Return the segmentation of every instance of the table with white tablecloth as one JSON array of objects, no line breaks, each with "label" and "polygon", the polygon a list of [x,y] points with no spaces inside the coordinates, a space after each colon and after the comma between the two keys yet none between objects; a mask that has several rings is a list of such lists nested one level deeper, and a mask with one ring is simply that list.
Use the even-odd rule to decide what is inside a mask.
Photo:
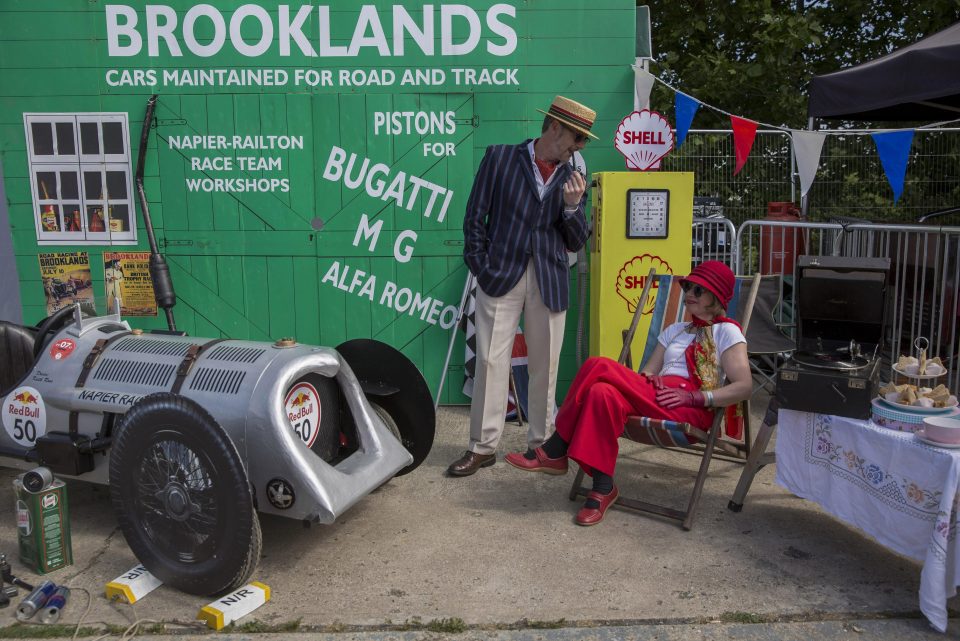
[{"label": "table with white tablecloth", "polygon": [[867,533],[883,545],[923,564],[919,593],[921,610],[935,628],[944,633],[947,625],[946,599],[956,594],[960,576],[960,558],[956,536],[957,531],[960,469],[960,450],[937,447],[923,443],[911,433],[882,428],[869,421],[780,409],[776,451],[776,481],[797,496],[819,503],[828,512]]}]

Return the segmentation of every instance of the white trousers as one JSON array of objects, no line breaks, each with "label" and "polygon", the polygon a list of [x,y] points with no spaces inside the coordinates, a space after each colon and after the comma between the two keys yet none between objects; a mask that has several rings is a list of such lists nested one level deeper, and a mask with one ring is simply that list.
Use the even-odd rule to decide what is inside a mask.
[{"label": "white trousers", "polygon": [[487,296],[478,286],[475,316],[476,340],[476,368],[471,408],[469,450],[479,454],[490,454],[495,452],[503,430],[506,410],[512,349],[521,314],[524,318],[524,335],[528,351],[529,388],[528,393],[528,448],[538,447],[554,429],[555,393],[559,356],[563,339],[566,312],[553,312],[543,304],[532,260],[518,284],[505,295],[498,297]]}]

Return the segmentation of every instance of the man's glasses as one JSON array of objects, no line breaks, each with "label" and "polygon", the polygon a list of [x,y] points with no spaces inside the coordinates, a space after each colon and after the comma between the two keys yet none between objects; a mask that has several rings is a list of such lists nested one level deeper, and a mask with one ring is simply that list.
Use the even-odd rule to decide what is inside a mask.
[{"label": "man's glasses", "polygon": [[564,125],[567,130],[574,134],[574,139],[576,144],[584,143],[585,142],[589,142],[589,138],[587,135],[580,132],[568,126]]},{"label": "man's glasses", "polygon": [[692,292],[694,296],[698,298],[702,296],[704,292],[708,291],[700,285],[693,283],[689,281],[685,281],[681,283],[681,287],[684,293],[688,293]]}]

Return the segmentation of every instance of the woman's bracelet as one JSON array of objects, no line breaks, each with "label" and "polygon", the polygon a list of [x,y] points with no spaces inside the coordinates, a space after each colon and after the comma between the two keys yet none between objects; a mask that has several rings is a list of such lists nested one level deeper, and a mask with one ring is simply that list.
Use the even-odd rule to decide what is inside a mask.
[{"label": "woman's bracelet", "polygon": [[714,401],[713,392],[709,391],[704,391],[705,407],[713,407]]}]

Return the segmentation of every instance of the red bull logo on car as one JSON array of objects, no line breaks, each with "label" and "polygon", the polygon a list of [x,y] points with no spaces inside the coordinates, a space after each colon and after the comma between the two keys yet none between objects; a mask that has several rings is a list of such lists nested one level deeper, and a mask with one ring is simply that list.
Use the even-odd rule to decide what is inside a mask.
[{"label": "red bull logo on car", "polygon": [[[46,410],[40,392],[34,388],[27,386],[15,389],[7,396],[0,408],[0,419],[8,437],[20,446],[33,447],[37,438],[45,433],[46,417]],[[5,443],[0,435],[0,444]]]},{"label": "red bull logo on car", "polygon": [[299,382],[287,394],[285,401],[285,412],[291,427],[301,440],[309,447],[313,445],[319,432],[320,414],[320,404],[319,395],[315,387],[306,382]]}]

